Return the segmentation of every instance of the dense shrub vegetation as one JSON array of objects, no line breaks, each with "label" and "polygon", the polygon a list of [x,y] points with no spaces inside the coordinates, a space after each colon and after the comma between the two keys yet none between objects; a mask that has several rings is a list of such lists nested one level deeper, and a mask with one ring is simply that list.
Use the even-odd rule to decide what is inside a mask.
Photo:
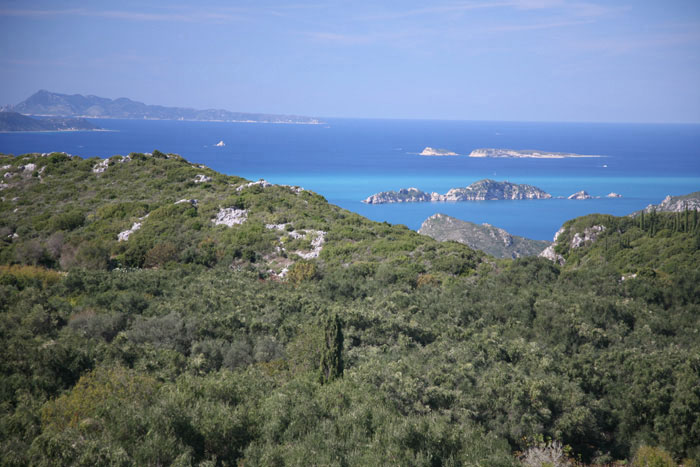
[{"label": "dense shrub vegetation", "polygon": [[[626,459],[640,466],[700,462],[700,223],[696,213],[654,214],[643,219],[592,215],[568,221],[557,248],[567,261],[563,267],[541,258],[499,261],[457,243],[440,243],[399,226],[375,223],[326,203],[320,195],[281,186],[264,187],[193,165],[179,157],[159,153],[111,158],[105,172],[92,172],[97,162],[64,155],[0,157],[7,185],[0,192],[0,447],[2,465],[514,465],[540,459],[605,463]],[[301,259],[297,252],[311,250],[310,240],[291,235],[305,230],[326,233],[320,256]],[[212,223],[220,208],[246,209],[247,221],[231,227]],[[597,224],[605,227],[593,241],[571,248],[574,235]],[[137,223],[142,225],[123,242],[117,236]],[[199,173],[212,179],[195,184]],[[37,165],[30,173],[20,166]]]}]

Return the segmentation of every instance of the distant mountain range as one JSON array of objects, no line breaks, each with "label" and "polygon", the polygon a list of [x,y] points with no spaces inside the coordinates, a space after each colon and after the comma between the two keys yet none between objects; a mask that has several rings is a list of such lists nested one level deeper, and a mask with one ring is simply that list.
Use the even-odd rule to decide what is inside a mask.
[{"label": "distant mountain range", "polygon": [[443,214],[437,213],[425,220],[418,232],[431,237],[439,241],[455,241],[465,244],[474,249],[480,250],[499,258],[515,258],[523,256],[536,256],[549,246],[551,242],[530,239],[513,235],[502,229],[488,224],[477,224],[465,221]]},{"label": "distant mountain range", "polygon": [[169,107],[154,105],[149,105],[126,98],[111,99],[91,95],[85,96],[79,94],[69,95],[40,90],[22,102],[8,109],[26,115],[47,116],[133,119],[182,120],[243,122],[276,123],[312,124],[321,123],[318,119],[304,116],[232,112],[227,110],[217,109],[198,110],[189,108]]},{"label": "distant mountain range", "polygon": [[88,130],[95,130],[100,129],[96,125],[82,118],[51,117],[47,118],[34,118],[15,112],[2,111],[0,114],[0,131],[6,132],[27,131],[65,131]]}]

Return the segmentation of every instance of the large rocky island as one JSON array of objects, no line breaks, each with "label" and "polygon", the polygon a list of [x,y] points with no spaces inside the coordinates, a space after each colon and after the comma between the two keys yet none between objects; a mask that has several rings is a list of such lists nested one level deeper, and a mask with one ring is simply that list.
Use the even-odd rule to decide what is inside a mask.
[{"label": "large rocky island", "polygon": [[536,150],[523,150],[507,149],[485,148],[480,148],[472,151],[468,157],[479,158],[527,158],[550,159],[577,158],[593,158],[604,157],[599,155],[583,155],[571,153],[551,152]]},{"label": "large rocky island", "polygon": [[465,244],[474,249],[479,250],[499,258],[516,258],[526,256],[537,256],[552,243],[540,240],[535,240],[513,235],[502,229],[486,223],[480,225],[455,218],[445,214],[437,213],[425,220],[418,231],[421,234],[429,236],[439,241],[454,241]]},{"label": "large rocky island", "polygon": [[525,184],[517,184],[505,181],[496,181],[489,179],[483,179],[464,187],[450,189],[446,194],[430,193],[424,192],[416,188],[403,188],[397,191],[388,191],[377,193],[362,201],[367,204],[378,204],[412,202],[431,202],[464,201],[503,200],[546,199],[552,198],[550,194],[534,186]]},{"label": "large rocky island", "polygon": [[217,109],[198,110],[189,108],[169,107],[154,105],[149,105],[126,98],[111,99],[90,95],[84,96],[79,94],[69,95],[40,90],[22,102],[14,106],[10,110],[30,115],[76,117],[135,119],[178,120],[212,121],[274,123],[315,124],[321,123],[318,119],[304,116],[233,112],[227,110]]},{"label": "large rocky island", "polygon": [[83,118],[69,118],[59,117],[43,118],[39,119],[26,116],[16,112],[2,111],[0,114],[0,131],[5,132],[36,131],[74,131],[97,130],[100,128]]}]

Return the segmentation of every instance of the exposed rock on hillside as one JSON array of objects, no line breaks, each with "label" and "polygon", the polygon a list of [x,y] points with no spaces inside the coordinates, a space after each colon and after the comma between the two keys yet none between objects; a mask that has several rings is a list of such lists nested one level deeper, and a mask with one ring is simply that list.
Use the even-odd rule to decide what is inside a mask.
[{"label": "exposed rock on hillside", "polygon": [[594,242],[597,238],[599,233],[605,231],[605,226],[601,225],[595,225],[590,227],[585,228],[583,232],[576,232],[573,237],[570,243],[570,247],[573,249],[578,248],[585,244],[590,242]]},{"label": "exposed rock on hillside", "polygon": [[118,235],[118,241],[127,241],[132,234],[142,228],[142,221],[148,217],[148,214],[143,217],[139,218],[138,221],[133,224],[131,228],[121,232]]},{"label": "exposed rock on hillside", "polygon": [[225,225],[229,227],[235,225],[244,223],[247,219],[248,210],[232,208],[222,208],[218,213],[215,219],[212,219],[212,222],[216,225]]},{"label": "exposed rock on hillside", "polygon": [[[575,249],[591,243],[597,240],[599,234],[606,230],[606,227],[602,225],[593,225],[584,229],[583,232],[575,232],[567,245],[569,249]],[[552,244],[539,254],[539,256],[546,258],[561,265],[565,264],[565,258],[560,254],[555,251],[556,246],[561,243],[560,239],[567,230],[567,227],[562,227],[555,234]]]},{"label": "exposed rock on hillside", "polygon": [[213,179],[212,178],[203,174],[198,174],[195,176],[194,183],[206,183],[211,181]]},{"label": "exposed rock on hillside", "polygon": [[250,182],[240,186],[236,188],[236,191],[241,191],[246,188],[254,186],[259,186],[263,188],[270,187],[274,185],[270,183],[263,179],[254,182]]},{"label": "exposed rock on hillside", "polygon": [[474,249],[480,250],[499,258],[515,258],[525,256],[536,256],[551,243],[547,241],[534,240],[512,235],[503,229],[487,224],[477,224],[465,221],[443,214],[437,213],[425,220],[418,232],[440,241],[455,241],[465,244]]}]

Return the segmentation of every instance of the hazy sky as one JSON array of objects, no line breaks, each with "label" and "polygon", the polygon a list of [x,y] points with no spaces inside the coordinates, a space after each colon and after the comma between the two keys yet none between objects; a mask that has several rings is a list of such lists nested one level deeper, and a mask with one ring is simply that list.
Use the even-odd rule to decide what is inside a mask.
[{"label": "hazy sky", "polygon": [[332,117],[639,122],[700,122],[700,0],[570,1],[566,0],[368,1],[265,0],[183,3],[176,1],[0,1],[0,104],[16,104],[41,88],[62,93],[93,94],[110,98],[126,97],[152,104]]}]

